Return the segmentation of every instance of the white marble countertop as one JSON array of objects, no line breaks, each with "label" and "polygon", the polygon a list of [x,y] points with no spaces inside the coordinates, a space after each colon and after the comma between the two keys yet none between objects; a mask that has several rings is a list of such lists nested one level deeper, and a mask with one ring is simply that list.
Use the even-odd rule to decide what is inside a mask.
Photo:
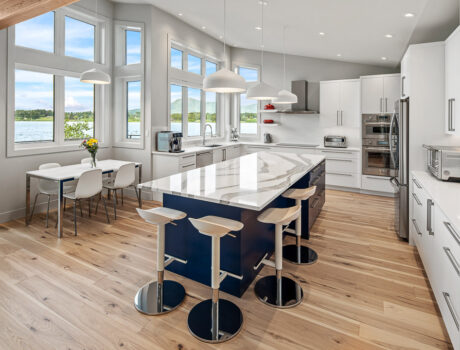
[{"label": "white marble countertop", "polygon": [[319,155],[273,152],[258,152],[237,158],[155,180],[138,185],[143,190],[170,194],[259,211],[285,191],[322,161],[326,158]]},{"label": "white marble countertop", "polygon": [[312,149],[337,151],[360,152],[362,148],[354,147],[341,148],[325,147],[320,145],[316,146],[309,144],[303,145],[299,143],[295,143],[289,144],[285,142],[279,143],[274,143],[252,142],[248,141],[228,142],[208,140],[209,144],[215,143],[220,145],[217,147],[206,147],[199,145],[195,145],[191,146],[185,145],[183,147],[184,152],[176,153],[162,152],[156,151],[152,151],[152,154],[158,155],[169,156],[181,156],[208,151],[224,148],[232,146],[244,145],[251,146],[261,146],[273,148],[299,148]]},{"label": "white marble countertop", "polygon": [[430,196],[435,203],[440,207],[442,211],[447,217],[455,228],[460,231],[460,183],[447,182],[439,180],[426,171],[412,171],[413,176],[418,180],[424,189]]}]

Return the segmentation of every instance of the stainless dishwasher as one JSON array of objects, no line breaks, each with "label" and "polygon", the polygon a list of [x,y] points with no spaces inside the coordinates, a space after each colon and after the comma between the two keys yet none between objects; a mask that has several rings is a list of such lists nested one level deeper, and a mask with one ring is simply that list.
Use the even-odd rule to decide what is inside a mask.
[{"label": "stainless dishwasher", "polygon": [[203,167],[209,165],[213,163],[213,152],[211,151],[207,151],[205,152],[197,153],[196,158],[196,167],[198,168]]}]

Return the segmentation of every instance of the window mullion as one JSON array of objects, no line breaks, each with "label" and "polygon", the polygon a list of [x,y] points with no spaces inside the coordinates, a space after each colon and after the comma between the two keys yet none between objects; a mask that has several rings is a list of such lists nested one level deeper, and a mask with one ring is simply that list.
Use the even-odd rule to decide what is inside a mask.
[{"label": "window mullion", "polygon": [[55,142],[59,145],[63,145],[65,141],[64,132],[65,122],[64,124],[65,110],[64,106],[65,102],[65,89],[64,76],[58,75],[54,75],[54,103],[55,109],[54,113],[55,123]]},{"label": "window mullion", "polygon": [[188,89],[186,86],[182,86],[182,119],[183,131],[183,135],[184,137],[188,137]]},{"label": "window mullion", "polygon": [[200,91],[201,93],[201,100],[200,107],[201,105],[200,112],[200,135],[203,136],[204,128],[204,126],[206,122],[206,92],[201,89]]},{"label": "window mullion", "polygon": [[55,31],[54,35],[55,47],[55,54],[59,56],[64,56],[65,52],[65,17],[64,13],[61,9],[57,9],[56,11],[55,9]]}]

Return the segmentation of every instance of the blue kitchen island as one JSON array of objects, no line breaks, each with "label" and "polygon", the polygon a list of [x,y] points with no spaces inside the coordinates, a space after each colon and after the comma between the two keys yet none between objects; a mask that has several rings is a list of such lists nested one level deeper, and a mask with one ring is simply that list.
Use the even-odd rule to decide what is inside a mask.
[{"label": "blue kitchen island", "polygon": [[245,226],[241,231],[221,238],[221,269],[242,277],[242,279],[226,278],[219,287],[222,291],[241,297],[263,267],[254,268],[266,254],[271,255],[274,250],[275,226],[257,222],[258,215],[264,210],[271,207],[285,207],[295,205],[293,200],[286,199],[281,196],[288,188],[305,188],[311,186],[318,186],[314,196],[302,204],[302,237],[308,239],[310,230],[325,201],[325,160],[323,156],[304,154],[273,152],[258,152],[163,178],[140,184],[139,189],[163,193],[163,206],[186,212],[187,218],[176,222],[178,226],[166,225],[165,253],[186,260],[187,264],[173,262],[166,269],[209,286],[211,277],[211,237],[199,234],[188,219],[212,215],[224,217],[242,222]]}]

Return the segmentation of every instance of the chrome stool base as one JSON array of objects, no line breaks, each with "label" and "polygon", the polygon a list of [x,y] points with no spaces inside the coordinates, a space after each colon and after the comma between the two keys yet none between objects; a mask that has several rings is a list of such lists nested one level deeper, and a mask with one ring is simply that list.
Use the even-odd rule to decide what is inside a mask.
[{"label": "chrome stool base", "polygon": [[185,289],[181,284],[175,281],[166,280],[161,283],[155,281],[145,285],[137,291],[134,301],[134,305],[138,311],[147,315],[158,315],[167,313],[177,308],[183,301],[185,297]]},{"label": "chrome stool base", "polygon": [[312,264],[316,262],[318,258],[318,254],[312,249],[308,247],[304,246],[300,246],[293,244],[289,245],[283,246],[283,258],[288,261],[295,264],[303,265],[307,265]]},{"label": "chrome stool base", "polygon": [[270,306],[278,308],[290,308],[300,304],[303,298],[303,291],[300,285],[292,279],[285,277],[278,278],[274,275],[261,278],[257,282],[254,289],[256,295],[260,301]]},{"label": "chrome stool base", "polygon": [[[202,341],[210,343],[219,343],[224,342],[232,338],[238,334],[242,328],[243,318],[241,310],[233,303],[224,299],[219,299],[217,305],[217,315],[217,319],[213,319],[213,303],[211,298],[207,300],[203,301],[193,307],[188,316],[188,327],[193,336]],[[216,327],[212,327],[214,323]]]}]

